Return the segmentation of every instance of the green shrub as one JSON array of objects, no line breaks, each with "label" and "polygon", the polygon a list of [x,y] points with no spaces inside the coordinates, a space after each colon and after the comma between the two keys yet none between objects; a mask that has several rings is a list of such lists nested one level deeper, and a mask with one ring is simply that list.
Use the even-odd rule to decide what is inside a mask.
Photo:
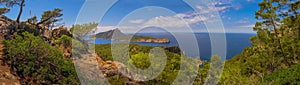
[{"label": "green shrub", "polygon": [[32,84],[36,83],[39,84],[79,84],[79,81],[77,77],[75,69],[71,60],[72,59],[65,59],[63,58],[63,54],[59,51],[58,51],[51,47],[48,43],[44,42],[41,38],[27,32],[23,32],[22,35],[17,35],[15,39],[10,40],[6,40],[3,42],[5,46],[8,60],[8,62],[7,62],[10,66],[12,71],[14,71],[21,79],[23,83]]},{"label": "green shrub", "polygon": [[111,85],[122,85],[126,84],[126,80],[127,79],[121,78],[118,76],[114,76],[107,78],[107,79]]},{"label": "green shrub", "polygon": [[19,35],[20,33],[20,36],[23,32],[27,32],[31,33],[36,36],[40,35],[41,33],[39,29],[37,27],[23,23],[22,22],[19,26],[19,29],[17,31]]},{"label": "green shrub", "polygon": [[299,85],[300,83],[300,63],[299,63],[295,65],[290,68],[282,70],[280,70],[276,72],[270,74],[264,77],[264,82],[272,84],[287,85]]},{"label": "green shrub", "polygon": [[66,35],[62,35],[61,37],[56,40],[55,41],[56,44],[60,46],[63,46],[63,48],[72,47],[72,38]]},{"label": "green shrub", "polygon": [[131,56],[129,63],[130,62],[134,64],[132,65],[134,65],[138,68],[143,69],[143,70],[149,67],[151,64],[148,54],[141,52],[139,53]]}]

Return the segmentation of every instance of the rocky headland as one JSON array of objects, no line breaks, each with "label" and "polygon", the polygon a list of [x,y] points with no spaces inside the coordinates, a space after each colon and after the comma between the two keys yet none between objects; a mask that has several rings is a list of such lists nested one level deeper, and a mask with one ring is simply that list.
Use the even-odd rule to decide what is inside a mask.
[{"label": "rocky headland", "polygon": [[153,43],[170,43],[170,40],[167,38],[156,38],[151,36],[147,36],[131,35],[127,35],[123,33],[118,29],[113,29],[115,30],[111,30],[109,31],[103,32],[96,34],[96,37],[99,38],[110,40],[121,41],[125,41],[125,42],[130,40],[132,42],[138,42]]},{"label": "rocky headland", "polygon": [[155,38],[151,39],[139,39],[132,41],[135,42],[140,42],[153,43],[169,43],[170,42],[169,39],[165,38]]}]

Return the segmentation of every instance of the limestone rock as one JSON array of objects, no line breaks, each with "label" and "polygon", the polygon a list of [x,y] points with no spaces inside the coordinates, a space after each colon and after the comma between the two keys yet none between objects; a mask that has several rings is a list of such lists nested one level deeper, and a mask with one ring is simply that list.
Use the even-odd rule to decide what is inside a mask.
[{"label": "limestone rock", "polygon": [[13,31],[15,31],[16,27],[14,26],[17,26],[17,22],[8,18],[5,16],[0,16],[0,36],[2,39],[5,35],[5,37],[9,37],[11,33],[12,35]]},{"label": "limestone rock", "polygon": [[64,27],[58,27],[60,28],[53,29],[52,34],[52,35],[54,38],[58,38],[62,36],[63,35],[72,36],[71,32],[66,28]]}]

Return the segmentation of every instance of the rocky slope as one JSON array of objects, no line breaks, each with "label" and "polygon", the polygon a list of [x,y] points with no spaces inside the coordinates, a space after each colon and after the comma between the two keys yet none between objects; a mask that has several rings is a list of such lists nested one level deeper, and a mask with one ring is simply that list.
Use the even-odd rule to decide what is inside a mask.
[{"label": "rocky slope", "polygon": [[[135,75],[129,72],[128,68],[123,64],[118,62],[112,61],[103,61],[100,56],[92,52],[89,52],[89,53],[81,55],[81,58],[76,58],[75,57],[74,62],[76,66],[78,70],[79,69],[81,73],[79,74],[84,74],[85,77],[80,79],[86,80],[86,79],[90,80],[94,80],[96,78],[104,78],[109,79],[109,78],[114,76],[118,76],[118,77],[123,79],[126,85],[144,85],[144,83],[139,81],[135,81],[129,78],[132,78],[137,75]],[[124,74],[119,71],[122,70],[128,72]],[[83,83],[91,83],[89,82],[80,82]],[[100,75],[95,75],[98,74]]]},{"label": "rocky slope", "polygon": [[[29,24],[25,22],[18,23],[15,21],[10,19],[5,16],[1,15],[0,18],[0,85],[19,85],[20,83],[20,79],[18,76],[14,75],[15,73],[10,71],[10,67],[3,61],[7,61],[7,60],[4,53],[3,52],[3,44],[1,44],[4,39],[13,39],[15,34],[19,31],[29,31],[35,33],[35,35],[40,36],[47,42],[48,42],[51,44],[55,44],[54,41],[56,39],[62,36],[63,35],[71,36],[71,33],[64,27],[60,27],[54,30],[51,30],[45,27],[39,26],[37,27],[34,25]],[[70,48],[66,49],[65,49],[62,51],[66,57],[71,57],[71,53],[70,53],[72,49]],[[32,28],[39,28],[37,29],[30,29]]]},{"label": "rocky slope", "polygon": [[[113,76],[117,76],[125,80],[125,84],[130,85],[142,85],[145,83],[129,79],[137,75],[135,75],[130,73],[127,67],[123,64],[118,62],[112,61],[103,61],[100,56],[91,52],[82,55],[81,54],[82,58],[76,58],[72,57],[72,47],[68,47],[66,48],[62,48],[61,52],[63,52],[65,57],[70,58],[74,58],[73,61],[78,69],[82,69],[79,71],[82,72],[89,78],[97,78],[101,77],[108,78]],[[24,22],[20,23],[26,25],[23,27],[15,27],[20,25],[14,21],[4,16],[0,16],[0,40],[7,39],[11,39],[13,38],[13,34],[17,32],[18,31],[27,31],[29,30],[25,28],[32,27],[37,28],[39,29],[33,29],[35,32],[45,40],[45,42],[49,42],[52,46],[56,46],[54,40],[59,39],[62,35],[66,35],[72,37],[72,35],[70,31],[64,27],[61,27],[51,30],[45,27],[33,27],[36,25],[31,25]],[[17,76],[13,75],[13,72],[10,72],[10,67],[6,65],[4,65],[3,60],[5,58],[3,53],[2,52],[3,46],[4,45],[0,44],[0,84],[3,85],[19,85],[19,79]],[[162,42],[164,41],[157,40],[153,39],[155,40],[147,40],[142,42]],[[128,72],[124,74],[119,71],[122,70]],[[126,36],[121,34],[120,34],[119,36]],[[86,82],[81,82],[84,83]]]},{"label": "rocky slope", "polygon": [[0,84],[3,85],[20,85],[19,79],[20,78],[12,74],[11,70],[10,72],[10,67],[8,65],[4,64],[3,60],[6,60],[4,59],[3,50],[3,44],[0,44]]},{"label": "rocky slope", "polygon": [[19,78],[16,76],[12,74],[14,73],[10,71],[10,67],[7,65],[6,65],[4,61],[6,60],[3,51],[4,46],[1,43],[4,39],[5,38],[13,37],[11,35],[15,29],[14,26],[17,25],[17,22],[8,18],[5,16],[0,16],[0,84],[3,85],[20,85]]}]

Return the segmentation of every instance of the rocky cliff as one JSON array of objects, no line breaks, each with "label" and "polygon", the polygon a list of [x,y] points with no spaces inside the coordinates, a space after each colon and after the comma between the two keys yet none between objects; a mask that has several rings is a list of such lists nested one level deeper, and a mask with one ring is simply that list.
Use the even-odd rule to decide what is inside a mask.
[{"label": "rocky cliff", "polygon": [[131,42],[140,42],[153,43],[169,43],[170,42],[169,39],[165,38],[155,38],[151,39],[138,39]]}]

